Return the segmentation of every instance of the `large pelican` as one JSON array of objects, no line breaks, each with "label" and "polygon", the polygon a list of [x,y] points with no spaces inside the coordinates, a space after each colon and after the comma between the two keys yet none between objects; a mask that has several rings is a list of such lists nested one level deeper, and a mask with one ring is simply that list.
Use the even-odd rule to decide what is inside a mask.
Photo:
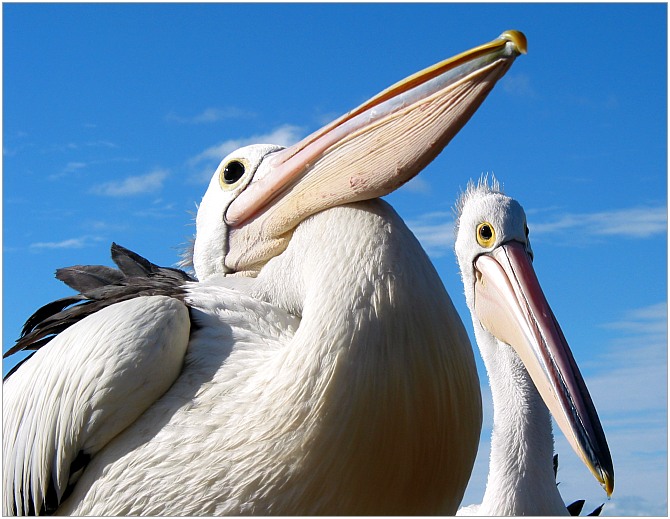
[{"label": "large pelican", "polygon": [[476,184],[471,183],[457,204],[458,219],[455,249],[464,285],[467,304],[471,312],[476,339],[487,370],[493,399],[494,419],[488,480],[482,504],[461,508],[458,515],[569,515],[556,485],[553,455],[553,439],[550,411],[575,451],[610,495],[614,485],[614,473],[608,445],[592,400],[561,330],[544,296],[532,266],[533,255],[524,211],[518,202],[504,195],[495,181],[490,186],[485,179]]},{"label": "large pelican", "polygon": [[[480,398],[473,354],[465,331],[440,280],[421,247],[396,213],[378,197],[396,189],[430,162],[465,123],[526,44],[523,35],[511,30],[497,39],[405,79],[291,148],[260,144],[241,149],[222,160],[198,209],[193,263],[198,283],[185,283],[176,295],[122,296],[63,331],[31,357],[4,384],[3,431],[3,512],[101,515],[318,514],[418,514],[455,513],[470,475],[481,426]],[[126,282],[124,274],[86,271],[73,284],[112,293]],[[146,276],[158,275],[148,264]]]}]

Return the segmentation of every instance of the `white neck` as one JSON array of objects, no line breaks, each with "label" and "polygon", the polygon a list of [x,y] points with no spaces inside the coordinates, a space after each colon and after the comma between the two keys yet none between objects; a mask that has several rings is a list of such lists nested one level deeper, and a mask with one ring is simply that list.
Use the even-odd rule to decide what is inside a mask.
[{"label": "white neck", "polygon": [[[323,507],[341,513],[423,515],[455,512],[467,484],[477,443],[481,417],[474,357],[464,329],[432,265],[414,237],[393,210],[383,201],[370,201],[331,209],[309,218],[297,228],[286,251],[266,265],[257,278],[265,293],[256,295],[303,317],[293,342],[282,362],[283,370],[293,373],[287,380],[286,394],[297,389],[309,396],[308,409],[318,409],[319,420],[304,438],[312,446],[302,464],[309,478],[300,482],[301,488],[285,495],[309,496],[338,484],[339,490],[328,497],[338,500]],[[307,509],[308,514],[322,513],[322,509]]]},{"label": "white neck", "polygon": [[478,513],[482,515],[567,515],[567,510],[558,490],[553,469],[553,438],[550,414],[516,352],[508,345],[497,340],[475,320],[475,332],[488,373],[493,399],[494,416],[489,473],[484,499]]}]

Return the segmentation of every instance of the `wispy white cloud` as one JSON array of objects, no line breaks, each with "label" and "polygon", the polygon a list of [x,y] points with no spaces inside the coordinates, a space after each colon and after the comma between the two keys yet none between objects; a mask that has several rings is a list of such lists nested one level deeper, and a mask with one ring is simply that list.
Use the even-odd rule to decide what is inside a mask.
[{"label": "wispy white cloud", "polygon": [[590,96],[580,93],[570,93],[565,96],[565,100],[568,104],[582,108],[595,109],[595,110],[610,111],[619,108],[620,102],[617,96],[612,93],[606,95],[602,94],[597,97]]},{"label": "wispy white cloud", "polygon": [[70,161],[65,165],[61,171],[49,175],[48,179],[53,181],[55,180],[59,180],[67,176],[75,174],[91,166],[93,162],[75,161]]},{"label": "wispy white cloud", "polygon": [[36,242],[29,245],[30,249],[35,251],[61,249],[80,249],[91,245],[96,242],[100,241],[102,238],[95,236],[86,235],[81,237],[71,238],[59,241],[43,242]]},{"label": "wispy white cloud", "polygon": [[66,174],[74,172],[87,167],[88,165],[86,162],[74,161],[67,163],[63,170],[63,173]]},{"label": "wispy white cloud", "polygon": [[182,211],[177,211],[176,204],[165,201],[161,198],[154,200],[150,206],[145,206],[139,210],[133,211],[133,216],[144,219],[148,218],[159,219],[171,218],[178,214],[182,216]]},{"label": "wispy white cloud", "polygon": [[667,227],[667,208],[660,206],[643,208],[628,208],[592,213],[565,213],[545,222],[534,220],[529,221],[529,227],[533,236],[557,232],[570,233],[576,236],[616,236],[630,238],[645,238],[659,234],[665,234]]},{"label": "wispy white cloud", "polygon": [[33,243],[29,246],[33,249],[65,249],[80,248],[84,247],[86,239],[82,238],[73,238],[55,242],[39,242]]},{"label": "wispy white cloud", "polygon": [[454,217],[451,212],[441,211],[427,213],[407,222],[408,226],[413,232],[428,254],[434,258],[441,257],[451,252],[453,248],[455,239],[454,230]]},{"label": "wispy white cloud", "polygon": [[183,124],[201,124],[217,122],[225,119],[245,117],[252,117],[254,114],[245,111],[235,107],[220,108],[210,107],[205,109],[200,113],[193,116],[182,116],[175,113],[171,112],[164,118],[168,121]]},{"label": "wispy white cloud", "polygon": [[193,180],[200,183],[209,181],[216,167],[223,158],[234,150],[247,145],[259,143],[270,143],[285,146],[289,146],[295,143],[303,136],[304,132],[302,128],[293,125],[285,124],[268,133],[253,135],[247,138],[230,139],[209,147],[200,153],[188,160],[189,167],[197,169],[198,173],[193,176]]},{"label": "wispy white cloud", "polygon": [[115,148],[119,148],[117,144],[111,141],[107,140],[98,140],[94,141],[89,141],[84,143],[84,146],[89,147],[100,148],[98,147],[114,149]]},{"label": "wispy white cloud", "polygon": [[400,190],[404,190],[412,193],[421,194],[430,194],[432,190],[430,183],[423,178],[418,176],[415,176],[401,187]]},{"label": "wispy white cloud", "polygon": [[114,157],[110,158],[98,158],[94,160],[82,160],[80,159],[67,162],[61,170],[48,176],[48,180],[56,181],[68,176],[81,174],[87,170],[92,171],[96,168],[98,169],[102,166],[118,163],[125,163],[138,162],[138,159],[125,157]]},{"label": "wispy white cloud", "polygon": [[120,197],[140,195],[141,194],[154,193],[158,191],[162,188],[164,182],[168,175],[168,171],[161,169],[157,169],[149,173],[143,175],[131,176],[119,181],[113,181],[101,184],[91,189],[92,193],[105,196]]},{"label": "wispy white cloud", "polygon": [[215,159],[220,161],[223,157],[238,148],[255,143],[271,143],[283,146],[288,146],[295,143],[303,133],[300,127],[286,124],[279,127],[270,133],[253,135],[247,138],[231,139],[210,147],[188,161],[192,164],[196,164],[205,160]]},{"label": "wispy white cloud", "polygon": [[514,95],[526,97],[536,97],[537,93],[532,86],[530,76],[524,73],[514,73],[510,74],[508,73],[501,82],[501,85],[504,91]]},{"label": "wispy white cloud", "polygon": [[124,231],[129,228],[127,223],[121,223],[117,221],[113,222],[98,220],[89,220],[82,222],[82,227],[89,229],[95,232],[105,232],[112,231],[116,232],[120,231]]},{"label": "wispy white cloud", "polygon": [[60,153],[89,148],[99,148],[114,149],[120,147],[115,143],[108,140],[96,140],[94,141],[87,141],[83,142],[71,141],[65,144],[53,144],[41,149],[41,153]]},{"label": "wispy white cloud", "polygon": [[8,157],[14,157],[20,153],[28,149],[35,149],[35,144],[29,140],[30,136],[27,132],[22,131],[18,131],[10,135],[5,134],[2,146],[3,146],[2,151],[3,156]]},{"label": "wispy white cloud", "polygon": [[628,353],[627,348],[631,337],[638,339],[643,336],[645,344],[656,345],[663,343],[667,337],[667,323],[668,311],[666,302],[662,302],[642,308],[629,311],[618,321],[602,325],[603,329],[616,331],[617,335],[614,344],[614,350],[610,354],[623,351],[624,353]]},{"label": "wispy white cloud", "polygon": [[607,351],[603,353],[598,364],[601,368],[599,374],[595,376],[593,382],[594,390],[603,394],[603,401],[611,405],[602,409],[620,416],[624,413],[637,416],[641,410],[662,409],[667,408],[667,302],[661,302],[656,304],[628,311],[621,319],[615,322],[602,324],[599,328],[610,337]]}]

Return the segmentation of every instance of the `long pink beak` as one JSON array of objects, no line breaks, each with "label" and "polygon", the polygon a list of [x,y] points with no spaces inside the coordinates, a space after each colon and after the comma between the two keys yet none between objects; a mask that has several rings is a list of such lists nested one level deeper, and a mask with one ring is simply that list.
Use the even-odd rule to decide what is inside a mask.
[{"label": "long pink beak", "polygon": [[261,174],[229,205],[225,218],[229,228],[236,229],[253,219],[260,220],[265,236],[280,236],[308,216],[322,210],[346,203],[379,197],[391,192],[417,174],[438,154],[469,119],[518,55],[526,50],[525,36],[517,31],[507,31],[497,39],[430,67],[390,87],[352,111],[329,124],[295,145],[271,155]]},{"label": "long pink beak", "polygon": [[520,242],[509,242],[497,248],[491,254],[479,256],[475,263],[478,278],[475,287],[475,312],[483,326],[499,340],[513,347],[523,362],[542,398],[575,451],[610,496],[614,487],[614,471],[608,445],[597,413],[581,374],[559,325],[543,293],[528,254]]}]

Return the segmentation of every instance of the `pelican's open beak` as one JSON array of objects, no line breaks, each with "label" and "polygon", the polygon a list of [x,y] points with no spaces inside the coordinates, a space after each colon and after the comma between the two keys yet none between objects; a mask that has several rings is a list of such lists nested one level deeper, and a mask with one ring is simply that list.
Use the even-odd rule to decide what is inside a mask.
[{"label": "pelican's open beak", "polygon": [[477,277],[475,289],[475,312],[482,325],[498,339],[514,348],[524,364],[542,398],[575,451],[611,496],[614,485],[614,474],[612,460],[603,430],[592,400],[569,347],[537,280],[530,258],[523,245],[518,242],[508,242],[488,254],[478,257],[475,262]]},{"label": "pelican's open beak", "polygon": [[324,209],[346,203],[378,197],[390,193],[409,180],[434,159],[476,110],[496,83],[504,74],[518,55],[526,51],[526,37],[518,31],[507,31],[497,39],[428,68],[390,87],[355,109],[296,144],[268,157],[252,182],[228,207],[225,217],[226,222],[233,231],[253,220],[261,220],[262,233],[270,240],[291,230],[306,217]]}]

